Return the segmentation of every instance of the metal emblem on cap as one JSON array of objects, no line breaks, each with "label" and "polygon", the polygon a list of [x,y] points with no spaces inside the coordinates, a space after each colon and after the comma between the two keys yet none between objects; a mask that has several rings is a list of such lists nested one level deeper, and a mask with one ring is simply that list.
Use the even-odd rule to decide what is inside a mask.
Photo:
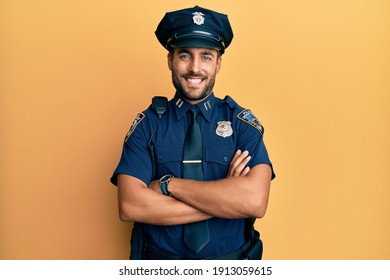
[{"label": "metal emblem on cap", "polygon": [[194,15],[193,18],[193,22],[198,25],[200,25],[204,24],[205,19],[204,16],[203,18],[204,14],[200,12],[194,12],[193,15]]},{"label": "metal emblem on cap", "polygon": [[231,136],[233,134],[233,130],[231,126],[231,122],[229,121],[220,121],[217,123],[218,125],[216,129],[216,134],[224,138]]}]

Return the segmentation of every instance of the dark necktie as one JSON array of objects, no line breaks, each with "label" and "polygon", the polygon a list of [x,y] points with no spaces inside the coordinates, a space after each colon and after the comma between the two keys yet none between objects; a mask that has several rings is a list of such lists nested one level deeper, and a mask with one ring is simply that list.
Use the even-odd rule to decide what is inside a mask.
[{"label": "dark necktie", "polygon": [[[185,179],[203,180],[202,159],[202,135],[196,119],[199,113],[199,108],[193,107],[190,111],[193,117],[193,122],[187,133],[184,146],[184,159],[183,161],[184,165],[183,174]],[[201,221],[184,225],[184,243],[194,251],[194,252],[199,253],[210,240],[208,225],[208,221]]]}]

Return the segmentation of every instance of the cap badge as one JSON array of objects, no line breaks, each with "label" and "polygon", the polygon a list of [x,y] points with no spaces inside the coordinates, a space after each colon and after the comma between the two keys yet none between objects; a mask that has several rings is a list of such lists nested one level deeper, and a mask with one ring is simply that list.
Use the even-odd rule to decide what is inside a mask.
[{"label": "cap badge", "polygon": [[193,18],[193,22],[198,25],[200,25],[204,24],[205,19],[204,16],[203,18],[204,14],[200,12],[194,12],[193,15],[194,15]]},{"label": "cap badge", "polygon": [[229,121],[220,121],[217,123],[218,125],[216,129],[216,134],[224,138],[231,136],[233,134],[233,130],[231,126],[231,122]]}]

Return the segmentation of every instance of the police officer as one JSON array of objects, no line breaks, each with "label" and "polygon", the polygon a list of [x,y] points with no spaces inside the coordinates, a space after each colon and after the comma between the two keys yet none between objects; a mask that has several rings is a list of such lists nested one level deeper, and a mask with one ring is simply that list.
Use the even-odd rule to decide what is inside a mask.
[{"label": "police officer", "polygon": [[[251,250],[262,250],[258,235],[255,241],[248,241],[247,222],[252,218],[262,218],[266,211],[271,180],[275,177],[263,140],[263,127],[251,111],[240,106],[228,95],[223,100],[214,95],[213,90],[216,76],[221,68],[222,56],[233,39],[233,33],[227,16],[201,7],[195,7],[166,13],[159,24],[155,33],[159,41],[168,51],[168,63],[176,93],[170,101],[166,103],[161,98],[146,110],[138,114],[127,133],[120,161],[111,179],[112,183],[118,186],[118,195],[120,218],[124,221],[134,221],[138,228],[132,247],[137,247],[138,256],[132,256],[133,259],[233,259],[251,258]],[[196,141],[201,153],[200,158],[185,160],[186,141],[188,131],[194,127],[194,122],[201,133]],[[200,165],[201,179],[185,177],[185,168],[192,164]],[[192,248],[186,240],[188,234],[194,239],[205,237],[201,247],[197,249]],[[206,227],[205,231],[201,228],[192,225],[201,225]],[[261,259],[261,252],[255,256]],[[199,149],[193,146],[189,150]],[[251,226],[253,238],[253,220]]]}]

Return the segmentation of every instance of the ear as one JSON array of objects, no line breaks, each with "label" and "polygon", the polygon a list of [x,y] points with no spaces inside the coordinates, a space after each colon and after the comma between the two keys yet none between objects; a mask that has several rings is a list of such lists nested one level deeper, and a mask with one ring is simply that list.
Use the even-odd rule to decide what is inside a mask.
[{"label": "ear", "polygon": [[222,65],[222,56],[218,56],[220,57],[217,59],[216,71],[216,75],[218,73]]},{"label": "ear", "polygon": [[167,61],[169,70],[172,71],[173,65],[173,56],[170,51],[167,55]]}]

